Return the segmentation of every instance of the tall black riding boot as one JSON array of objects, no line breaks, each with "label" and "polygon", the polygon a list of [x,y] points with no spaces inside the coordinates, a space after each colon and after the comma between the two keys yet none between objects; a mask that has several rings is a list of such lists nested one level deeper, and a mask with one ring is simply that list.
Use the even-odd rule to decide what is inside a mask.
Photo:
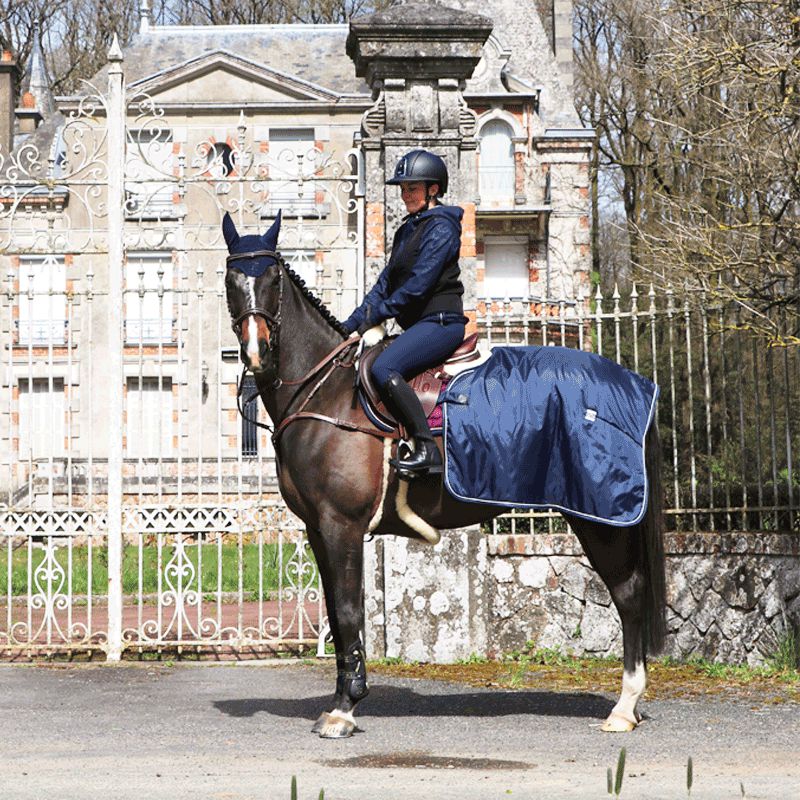
[{"label": "tall black riding boot", "polygon": [[414,391],[399,374],[393,372],[381,388],[381,396],[390,411],[405,427],[414,441],[414,452],[403,458],[392,459],[390,463],[395,467],[401,476],[410,478],[430,474],[440,474],[443,470],[442,458],[431,433],[424,411]]}]

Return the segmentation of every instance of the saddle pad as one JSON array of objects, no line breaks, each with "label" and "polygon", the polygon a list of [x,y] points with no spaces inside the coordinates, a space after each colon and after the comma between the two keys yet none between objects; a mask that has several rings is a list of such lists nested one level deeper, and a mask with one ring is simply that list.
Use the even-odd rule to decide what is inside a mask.
[{"label": "saddle pad", "polygon": [[639,523],[646,511],[647,481],[644,456],[644,440],[655,411],[658,387],[647,379],[599,355],[561,347],[497,347],[485,364],[452,378],[444,394],[445,485],[452,495],[461,500],[519,508],[551,508],[618,527]]}]

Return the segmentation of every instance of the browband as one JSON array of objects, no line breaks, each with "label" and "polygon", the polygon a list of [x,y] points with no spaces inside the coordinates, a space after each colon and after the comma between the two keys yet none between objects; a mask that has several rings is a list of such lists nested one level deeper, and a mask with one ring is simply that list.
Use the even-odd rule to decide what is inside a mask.
[{"label": "browband", "polygon": [[258,251],[253,251],[244,253],[227,255],[226,259],[226,263],[229,264],[233,261],[244,259],[252,259],[265,256],[273,258],[277,260],[279,259],[279,255],[277,252],[268,250],[260,250]]}]

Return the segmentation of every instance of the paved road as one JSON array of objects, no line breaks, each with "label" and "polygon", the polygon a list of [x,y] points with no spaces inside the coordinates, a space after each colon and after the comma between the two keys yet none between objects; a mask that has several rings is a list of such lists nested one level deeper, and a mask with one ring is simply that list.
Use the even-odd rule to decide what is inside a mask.
[{"label": "paved road", "polygon": [[748,798],[800,798],[800,705],[717,699],[651,701],[644,707],[648,718],[633,735],[605,735],[596,728],[613,703],[604,695],[477,689],[457,684],[376,676],[359,718],[363,731],[347,741],[323,741],[309,733],[313,719],[328,705],[334,665],[278,662],[269,664],[73,666],[0,665],[0,798],[4,800],[116,798],[182,800],[289,800],[291,775],[297,774],[300,800],[316,800],[324,787],[326,800],[545,798],[604,798],[606,794],[606,767],[615,765],[620,746],[627,747],[627,768],[621,798],[685,798],[686,757],[694,758],[693,799],[741,798],[740,781]]}]

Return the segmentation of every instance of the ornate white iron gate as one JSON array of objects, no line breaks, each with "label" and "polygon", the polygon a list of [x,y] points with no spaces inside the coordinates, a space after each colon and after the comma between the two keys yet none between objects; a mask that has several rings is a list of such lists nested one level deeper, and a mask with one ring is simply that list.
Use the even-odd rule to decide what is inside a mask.
[{"label": "ornate white iron gate", "polygon": [[93,649],[116,661],[124,652],[170,647],[251,650],[321,643],[325,630],[325,611],[318,576],[299,522],[288,513],[278,495],[269,440],[236,414],[238,354],[224,301],[224,249],[219,226],[224,209],[235,215],[240,230],[263,231],[279,208],[284,210],[282,249],[311,287],[338,313],[353,305],[362,268],[363,212],[360,153],[293,123],[261,130],[242,114],[210,135],[187,116],[169,116],[147,96],[126,96],[121,54],[112,47],[107,91],[92,88],[66,117],[43,124],[14,154],[0,153],[0,240],[5,287],[0,308],[4,359],[0,406],[0,652],[10,655]]}]

